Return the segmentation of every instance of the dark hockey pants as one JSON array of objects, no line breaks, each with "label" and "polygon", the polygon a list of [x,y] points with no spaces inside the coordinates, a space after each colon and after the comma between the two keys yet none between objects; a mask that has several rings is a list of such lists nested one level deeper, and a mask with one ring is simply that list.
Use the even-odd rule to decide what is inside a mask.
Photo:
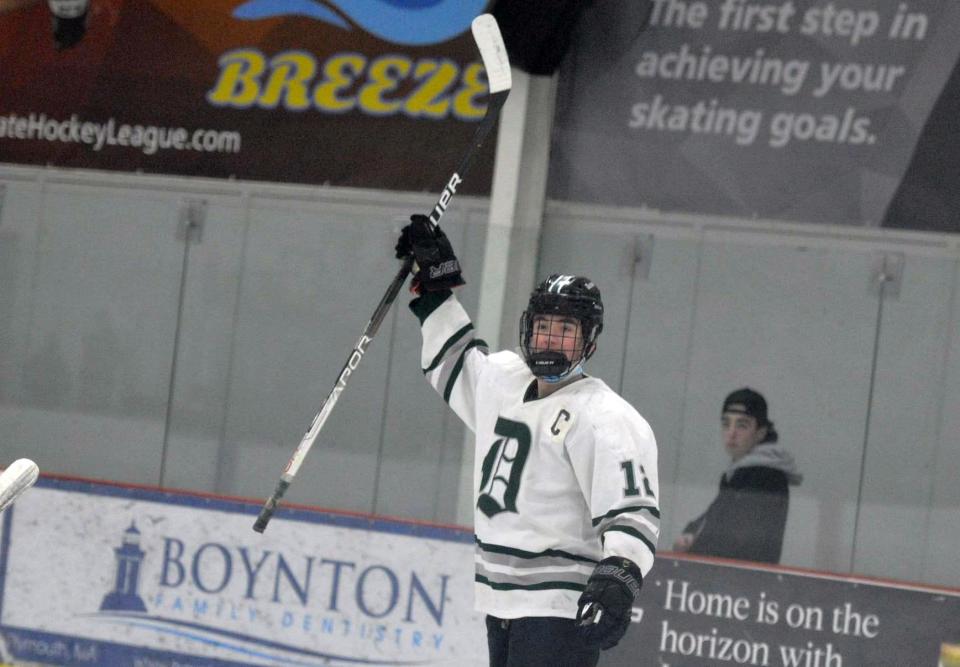
[{"label": "dark hockey pants", "polygon": [[490,662],[490,667],[595,667],[599,659],[599,650],[585,648],[580,640],[574,619],[550,617],[534,617],[506,620],[487,615],[486,621]]}]

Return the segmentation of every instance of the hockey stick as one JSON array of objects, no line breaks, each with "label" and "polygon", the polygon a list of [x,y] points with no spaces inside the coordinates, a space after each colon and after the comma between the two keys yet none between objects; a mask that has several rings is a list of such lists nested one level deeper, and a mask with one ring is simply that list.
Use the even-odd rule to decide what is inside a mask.
[{"label": "hockey stick", "polygon": [[[428,216],[432,224],[436,227],[472,164],[479,149],[495,123],[510,91],[512,80],[508,57],[497,22],[491,14],[483,14],[473,20],[471,30],[487,74],[489,90],[489,100],[485,115],[476,130],[471,144],[456,170],[448,180],[437,203]],[[265,502],[253,526],[254,531],[263,533],[279,502],[289,487],[339,398],[353,372],[357,368],[412,268],[413,258],[407,257],[390,284],[339,374],[336,382],[284,469],[274,492]]]},{"label": "hockey stick", "polygon": [[6,468],[0,476],[0,513],[13,502],[25,491],[36,482],[39,472],[37,464],[30,459],[22,458],[15,461]]}]

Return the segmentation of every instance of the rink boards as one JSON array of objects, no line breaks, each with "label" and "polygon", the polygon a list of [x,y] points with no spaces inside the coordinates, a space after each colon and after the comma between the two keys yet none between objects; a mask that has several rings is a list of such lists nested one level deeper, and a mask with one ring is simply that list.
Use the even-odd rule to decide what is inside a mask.
[{"label": "rink boards", "polygon": [[3,515],[0,567],[0,626],[9,659],[67,665],[226,667],[236,665],[473,665],[485,652],[482,621],[472,610],[473,535],[461,530],[306,510],[281,510],[262,536],[251,529],[258,506],[237,501],[86,482],[43,479]]},{"label": "rink boards", "polygon": [[[130,667],[230,667],[242,665],[486,665],[486,649],[482,617],[473,610],[473,535],[461,529],[305,509],[282,509],[262,536],[251,529],[259,504],[237,500],[45,477],[0,517],[0,628],[7,662]],[[630,630],[620,645],[603,655],[603,667],[723,665],[737,664],[808,667],[850,667],[862,665],[960,665],[960,591],[773,567],[661,555],[645,582]]]}]

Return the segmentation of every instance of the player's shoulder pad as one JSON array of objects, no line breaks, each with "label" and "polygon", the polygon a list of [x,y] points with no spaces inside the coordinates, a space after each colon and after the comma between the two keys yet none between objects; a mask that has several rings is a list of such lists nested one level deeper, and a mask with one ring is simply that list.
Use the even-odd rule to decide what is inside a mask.
[{"label": "player's shoulder pad", "polygon": [[589,406],[589,410],[585,410],[581,429],[588,424],[602,441],[619,443],[625,447],[629,442],[642,447],[656,446],[655,436],[652,428],[645,418],[628,402],[608,387],[605,391],[597,392]]},{"label": "player's shoulder pad", "polygon": [[490,364],[494,365],[501,369],[505,373],[522,375],[530,373],[523,359],[516,353],[510,350],[502,350],[491,354],[488,358]]}]

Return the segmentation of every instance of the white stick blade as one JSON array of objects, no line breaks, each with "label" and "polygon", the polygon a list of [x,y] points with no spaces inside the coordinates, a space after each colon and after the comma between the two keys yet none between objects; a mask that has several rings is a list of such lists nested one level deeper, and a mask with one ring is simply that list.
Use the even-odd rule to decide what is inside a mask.
[{"label": "white stick blade", "polygon": [[23,458],[15,461],[0,474],[0,511],[2,511],[27,489],[35,483],[39,474],[39,469],[36,463],[29,459]]},{"label": "white stick blade", "polygon": [[511,88],[512,80],[509,59],[499,27],[493,15],[489,14],[481,14],[472,21],[471,29],[487,73],[490,94],[494,94]]}]

